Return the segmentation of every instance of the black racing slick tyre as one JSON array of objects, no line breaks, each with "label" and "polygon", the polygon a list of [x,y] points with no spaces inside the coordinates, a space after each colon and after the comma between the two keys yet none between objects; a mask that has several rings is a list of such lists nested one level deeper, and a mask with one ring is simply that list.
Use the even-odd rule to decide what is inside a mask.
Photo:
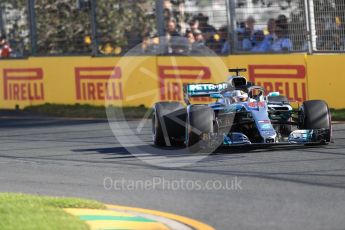
[{"label": "black racing slick tyre", "polygon": [[187,110],[187,131],[186,143],[188,148],[190,152],[197,152],[201,150],[202,148],[200,141],[202,140],[202,135],[205,134],[209,133],[213,133],[213,129],[214,113],[213,109],[205,105],[191,105]]},{"label": "black racing slick tyre", "polygon": [[301,108],[300,121],[300,128],[307,129],[323,129],[328,130],[328,132],[325,136],[325,141],[330,143],[331,139],[332,126],[331,121],[331,116],[329,108],[326,102],[321,100],[311,100],[309,101],[305,101],[302,106]]},{"label": "black racing slick tyre", "polygon": [[184,140],[185,132],[186,110],[182,104],[178,102],[160,102],[155,104],[153,109],[152,126],[152,136],[154,144],[161,147],[172,146],[176,145],[183,144]]}]

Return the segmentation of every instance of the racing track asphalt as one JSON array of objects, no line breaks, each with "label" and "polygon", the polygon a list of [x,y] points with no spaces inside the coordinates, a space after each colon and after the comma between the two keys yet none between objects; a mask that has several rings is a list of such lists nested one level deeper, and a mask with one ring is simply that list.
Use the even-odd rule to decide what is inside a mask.
[{"label": "racing track asphalt", "polygon": [[[294,148],[288,147],[254,150],[250,149],[240,150],[221,150],[197,163],[186,167],[171,169],[151,166],[134,157],[116,141],[106,121],[88,121],[22,117],[24,118],[0,118],[0,192],[17,192],[50,195],[91,198],[107,203],[165,211],[197,219],[209,224],[220,230],[232,230],[271,229],[338,230],[345,229],[345,124],[335,125],[334,135],[335,143],[324,147]],[[103,183],[106,177],[118,179],[150,181],[154,178],[163,177],[168,181],[180,180],[207,181],[219,181],[223,183],[230,180],[239,179],[241,188],[237,190],[222,190],[173,189],[165,189],[161,186],[151,189],[105,189]],[[146,127],[142,136],[149,143],[150,139],[149,132],[150,128]],[[157,154],[149,157],[159,160],[163,155]],[[179,155],[172,155],[172,159],[179,159]],[[136,125],[135,121],[130,125]]]}]

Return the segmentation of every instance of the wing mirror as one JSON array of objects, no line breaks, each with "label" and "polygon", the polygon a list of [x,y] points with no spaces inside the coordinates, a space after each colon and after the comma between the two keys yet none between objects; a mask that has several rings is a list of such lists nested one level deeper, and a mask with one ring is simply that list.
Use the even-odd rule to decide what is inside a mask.
[{"label": "wing mirror", "polygon": [[268,97],[275,97],[280,96],[280,92],[272,92],[268,94]]}]

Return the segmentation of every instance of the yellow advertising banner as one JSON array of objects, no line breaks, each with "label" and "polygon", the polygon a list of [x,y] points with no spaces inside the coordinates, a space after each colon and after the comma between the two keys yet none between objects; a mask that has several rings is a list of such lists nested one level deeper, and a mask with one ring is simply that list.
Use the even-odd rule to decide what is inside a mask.
[{"label": "yellow advertising banner", "polygon": [[[151,106],[158,101],[183,101],[183,85],[190,83],[217,83],[226,81],[230,74],[227,68],[247,68],[246,76],[248,80],[264,87],[268,92],[277,91],[286,96],[292,101],[302,101],[310,99],[325,99],[332,108],[345,108],[345,103],[338,93],[344,88],[345,70],[340,68],[341,64],[345,62],[345,55],[317,55],[307,56],[303,54],[292,54],[290,55],[237,55],[226,57],[157,57],[153,56],[104,58],[80,57],[50,57],[30,58],[26,60],[0,60],[0,108],[6,108],[23,107],[47,103],[70,104],[85,104],[100,105],[109,104],[121,106],[133,106],[140,105]],[[195,103],[207,103],[209,99],[195,99]]]},{"label": "yellow advertising banner", "polygon": [[343,96],[345,89],[345,66],[343,66],[345,62],[345,55],[334,55],[328,54],[326,55],[318,55],[308,56],[307,68],[308,76],[308,87],[310,98],[315,99],[323,99],[329,103],[330,107],[335,108],[345,108],[345,100]]},{"label": "yellow advertising banner", "polygon": [[[183,101],[183,88],[185,84],[198,83],[217,83],[226,81],[228,75],[227,58],[213,57],[159,57],[157,64],[157,73],[158,81],[156,85],[158,89],[158,101]],[[212,100],[209,98],[195,98],[191,101],[194,103],[206,103]]]},{"label": "yellow advertising banner", "polygon": [[2,81],[0,81],[0,86],[3,91],[0,95],[2,108],[13,108],[17,105],[22,108],[26,106],[46,103],[73,104],[77,103],[104,104],[104,100],[101,100],[102,96],[98,95],[104,86],[97,84],[101,82],[103,77],[105,82],[107,82],[114,69],[114,59],[109,60],[107,64],[104,64],[104,60],[100,59],[94,59],[87,57],[64,57],[62,58],[50,57],[48,58],[32,58],[25,60],[1,61],[0,74]]},{"label": "yellow advertising banner", "polygon": [[301,54],[290,55],[248,55],[229,57],[229,66],[233,68],[236,67],[244,67],[248,69],[247,76],[248,80],[265,88],[267,92],[277,92],[288,97],[290,101],[297,101],[299,102],[304,101],[310,98],[308,92],[308,80],[306,62],[306,56]]}]

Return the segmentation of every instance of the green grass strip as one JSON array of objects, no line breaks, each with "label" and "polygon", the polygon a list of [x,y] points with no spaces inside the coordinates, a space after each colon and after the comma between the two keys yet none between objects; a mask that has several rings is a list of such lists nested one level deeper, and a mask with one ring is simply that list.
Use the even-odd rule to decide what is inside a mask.
[{"label": "green grass strip", "polygon": [[152,220],[142,217],[134,216],[136,217],[120,216],[108,216],[90,215],[83,215],[78,217],[81,218],[79,219],[86,221],[121,221],[140,222],[145,222],[150,223],[155,222],[157,221]]},{"label": "green grass strip", "polygon": [[345,121],[345,109],[333,110],[332,108],[331,112],[332,114],[332,120],[335,121]]},{"label": "green grass strip", "polygon": [[107,114],[106,110],[108,108],[112,115],[115,115],[115,117],[110,117],[115,119],[119,118],[126,119],[139,119],[143,118],[146,114],[151,112],[152,110],[142,105],[140,106],[126,107],[122,107],[110,106],[106,108],[105,106],[97,106],[85,104],[66,105],[62,104],[43,104],[45,105],[30,106],[25,108],[23,111],[24,112],[35,115],[51,116],[56,117],[82,118],[90,118],[107,119]]},{"label": "green grass strip", "polygon": [[[102,106],[97,106],[85,104],[66,105],[62,104],[50,104],[48,103],[43,105],[31,106],[27,107],[22,111],[37,115],[51,116],[60,117],[83,118],[96,118],[107,119],[106,107]],[[118,107],[114,106],[110,108],[111,113],[120,118],[131,119],[140,119],[149,114],[150,116],[152,109],[148,108],[143,105],[135,107]],[[331,109],[332,117],[333,121],[345,121],[345,109]]]},{"label": "green grass strip", "polygon": [[20,229],[31,230],[88,230],[89,228],[86,223],[75,216],[66,213],[63,209],[66,208],[84,208],[97,209],[104,208],[104,205],[97,202],[83,199],[64,198],[46,197],[29,195],[4,193],[0,195],[0,230],[16,230]]}]

